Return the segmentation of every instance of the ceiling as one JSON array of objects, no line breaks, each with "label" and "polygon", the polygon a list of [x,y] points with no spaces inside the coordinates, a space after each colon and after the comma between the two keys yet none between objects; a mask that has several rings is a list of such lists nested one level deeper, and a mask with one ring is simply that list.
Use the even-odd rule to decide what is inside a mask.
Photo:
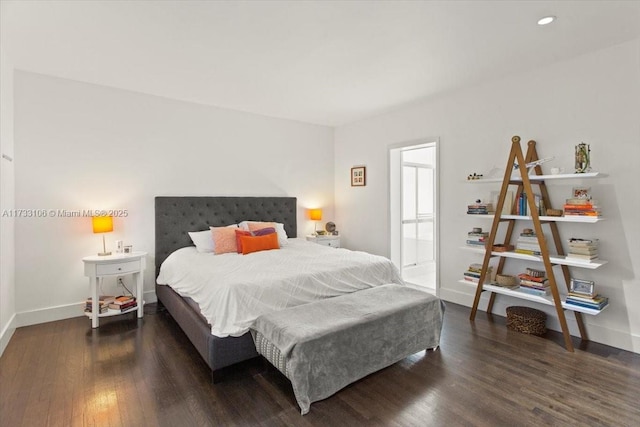
[{"label": "ceiling", "polygon": [[[1,1],[0,42],[17,69],[197,103],[329,126],[338,126],[389,111],[438,94],[554,62],[640,37],[640,1],[208,1]],[[556,23],[543,27],[536,25],[537,19],[548,14],[557,16]]]}]

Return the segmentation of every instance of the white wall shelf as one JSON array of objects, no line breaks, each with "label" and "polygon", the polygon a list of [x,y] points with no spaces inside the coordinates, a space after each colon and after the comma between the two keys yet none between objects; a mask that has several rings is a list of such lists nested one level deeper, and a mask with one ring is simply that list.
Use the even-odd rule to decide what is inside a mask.
[{"label": "white wall shelf", "polygon": [[[555,306],[552,296],[541,296],[528,293],[519,289],[520,288],[512,289],[506,288],[490,284],[483,285],[483,290],[526,300],[533,302],[551,306]],[[592,309],[568,304],[564,301],[562,301],[562,305],[563,309],[592,315],[597,315],[608,308],[608,304],[600,310]],[[471,285],[475,288],[478,284],[463,279],[458,282]]]},{"label": "white wall shelf", "polygon": [[[561,180],[574,179],[604,178],[608,176],[607,174],[599,172],[591,172],[587,173],[558,174],[542,175],[529,175],[529,180],[534,181]],[[480,178],[482,179],[468,180],[465,182],[474,184],[489,183],[500,183],[504,180],[501,178]],[[512,175],[511,181],[521,182],[522,178],[518,176]],[[514,174],[520,171],[514,170]]]},{"label": "white wall shelf", "polygon": [[[596,269],[608,263],[608,261],[599,259],[588,261],[557,255],[552,255],[548,258],[552,264],[564,265],[589,269]],[[501,252],[492,251],[490,255],[494,256],[517,259],[534,262],[543,262],[542,256],[524,254],[511,251]],[[462,249],[471,251],[476,253],[483,254],[485,253],[485,249],[468,246],[463,246]]]},{"label": "white wall shelf", "polygon": [[[568,216],[539,216],[540,221],[545,222],[545,221],[562,222],[585,223],[597,223],[606,219],[602,217],[570,215]],[[531,216],[516,215],[506,214],[502,214],[500,218],[505,219],[528,220],[532,220]],[[495,216],[492,214],[466,214],[473,217],[477,217],[481,219],[485,219],[492,220]]]}]

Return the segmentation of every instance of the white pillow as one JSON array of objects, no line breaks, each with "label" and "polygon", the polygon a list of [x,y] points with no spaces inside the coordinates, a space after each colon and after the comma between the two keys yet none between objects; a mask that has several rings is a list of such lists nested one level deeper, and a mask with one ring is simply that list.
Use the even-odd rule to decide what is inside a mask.
[{"label": "white pillow", "polygon": [[[210,229],[208,230],[201,231],[195,232],[188,232],[188,233],[198,252],[215,252],[215,246],[212,233]],[[238,227],[237,223],[226,226],[232,228],[236,228]]]},{"label": "white pillow", "polygon": [[206,229],[205,231],[193,232],[188,232],[188,233],[198,252],[214,252],[214,243],[211,231]]},{"label": "white pillow", "polygon": [[275,225],[276,232],[278,236],[278,242],[280,246],[287,245],[287,241],[288,237],[284,228],[284,224],[280,223],[273,222],[267,221],[243,221],[238,224],[239,228],[247,231],[251,231],[249,227],[249,223],[265,225],[263,226],[266,227],[272,226],[272,224],[276,224]]}]

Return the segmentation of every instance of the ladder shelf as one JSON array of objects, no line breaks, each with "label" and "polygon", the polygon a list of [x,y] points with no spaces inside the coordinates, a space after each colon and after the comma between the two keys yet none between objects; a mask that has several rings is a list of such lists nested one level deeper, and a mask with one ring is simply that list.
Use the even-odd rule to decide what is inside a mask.
[{"label": "ladder shelf", "polygon": [[[486,291],[491,292],[486,312],[491,313],[497,294],[505,295],[555,307],[567,350],[573,352],[574,350],[565,315],[565,310],[573,311],[582,339],[587,340],[587,334],[581,313],[595,315],[606,309],[598,310],[576,306],[562,301],[553,267],[559,266],[567,288],[571,280],[569,267],[595,269],[607,264],[607,261],[597,259],[589,261],[568,257],[564,253],[557,223],[569,222],[578,223],[596,223],[604,219],[598,216],[552,216],[540,215],[534,208],[529,216],[502,214],[509,186],[517,185],[516,194],[525,193],[529,206],[536,206],[532,185],[538,186],[544,206],[551,207],[545,180],[599,178],[607,175],[597,172],[573,174],[543,175],[539,162],[529,170],[526,163],[539,161],[535,141],[529,141],[526,154],[523,154],[520,144],[520,137],[514,135],[508,158],[503,179],[488,179],[470,180],[469,183],[494,182],[502,182],[495,211],[492,215],[473,214],[474,217],[492,220],[492,227],[486,242],[486,247],[494,247],[499,228],[503,223],[507,227],[503,244],[509,244],[514,231],[516,221],[530,221],[537,237],[541,255],[531,255],[510,251],[502,252],[485,250],[483,246],[475,247],[466,246],[465,249],[484,254],[481,273],[477,283],[464,280],[459,281],[476,287],[476,291],[469,320],[474,321],[482,292]],[[507,259],[517,259],[543,264],[549,284],[551,295],[545,296],[534,295],[522,290],[506,288],[490,283],[486,273],[492,257],[499,257],[496,273],[501,273]],[[547,242],[542,229],[543,225],[550,228],[552,238]],[[515,212],[516,200],[509,211]]]}]

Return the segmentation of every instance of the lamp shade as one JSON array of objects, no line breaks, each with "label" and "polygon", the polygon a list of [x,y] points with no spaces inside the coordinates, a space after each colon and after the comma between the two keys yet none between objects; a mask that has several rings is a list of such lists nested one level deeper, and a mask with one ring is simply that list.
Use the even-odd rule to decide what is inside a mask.
[{"label": "lamp shade", "polygon": [[310,209],[309,213],[310,217],[311,220],[318,221],[322,219],[322,209]]},{"label": "lamp shade", "polygon": [[93,233],[97,233],[112,232],[113,230],[113,223],[112,216],[93,216],[92,219]]}]

